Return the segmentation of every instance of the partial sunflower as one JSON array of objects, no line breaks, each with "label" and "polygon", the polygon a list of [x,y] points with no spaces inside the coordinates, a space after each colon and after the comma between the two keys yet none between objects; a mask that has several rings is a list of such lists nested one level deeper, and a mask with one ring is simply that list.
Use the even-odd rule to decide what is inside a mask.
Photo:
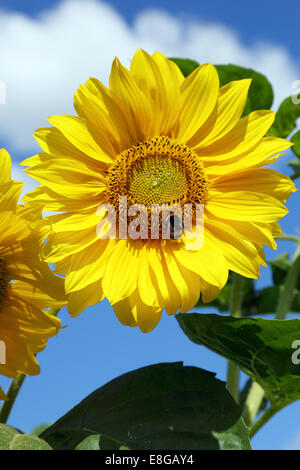
[{"label": "partial sunflower", "polygon": [[[65,286],[69,297],[69,312],[75,316],[85,308],[107,297],[122,324],[139,327],[143,332],[150,332],[159,322],[163,308],[169,314],[188,311],[195,305],[201,293],[204,302],[212,301],[226,284],[229,269],[252,279],[259,276],[261,264],[265,265],[263,246],[277,247],[274,238],[281,232],[277,222],[288,212],[283,203],[296,188],[289,177],[261,167],[274,162],[280,153],[292,145],[284,139],[264,137],[274,120],[274,112],[259,110],[241,118],[251,79],[237,80],[220,88],[217,71],[211,63],[201,65],[185,79],[176,64],[159,53],[151,55],[138,49],[128,71],[116,58],[112,66],[109,89],[93,77],[75,92],[75,106],[78,116],[63,115],[48,118],[53,127],[38,129],[34,135],[44,152],[23,161],[29,167],[28,174],[43,184],[25,197],[32,204],[42,204],[46,210],[63,212],[48,218],[53,230],[44,249],[44,256],[47,261],[56,263],[57,271],[66,276]],[[186,249],[186,239],[146,239],[99,239],[95,230],[98,223],[97,206],[108,202],[119,212],[119,196],[126,196],[128,203],[149,207],[154,204],[204,205],[204,246],[199,249]]]},{"label": "partial sunflower", "polygon": [[[1,347],[0,374],[12,378],[21,373],[28,375],[34,375],[39,373],[39,364],[34,356],[46,346],[48,338],[54,336],[60,329],[60,320],[48,314],[44,308],[49,307],[60,308],[66,304],[63,279],[53,274],[46,263],[39,258],[39,253],[50,228],[41,218],[41,209],[37,207],[22,206],[17,204],[23,184],[11,180],[11,162],[9,154],[2,148],[0,154],[0,308],[0,335]],[[0,386],[0,401],[5,396]]]}]

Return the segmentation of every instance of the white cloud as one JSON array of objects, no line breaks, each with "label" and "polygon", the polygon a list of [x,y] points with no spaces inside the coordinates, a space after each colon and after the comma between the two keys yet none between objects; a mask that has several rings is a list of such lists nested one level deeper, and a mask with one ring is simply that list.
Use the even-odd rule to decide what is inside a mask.
[{"label": "white cloud", "polygon": [[169,56],[188,57],[203,62],[224,63],[231,62],[254,68],[267,74],[273,81],[277,103],[291,93],[291,83],[300,78],[300,72],[285,49],[279,45],[260,43],[258,42],[249,47],[242,44],[237,34],[222,24],[212,24],[179,18],[159,10],[144,11],[136,17],[133,26],[129,27],[121,15],[109,5],[95,0],[65,0],[53,9],[45,12],[35,20],[15,12],[0,11],[1,74],[0,79],[7,84],[7,105],[0,105],[0,137],[8,141],[10,149],[27,153],[31,153],[39,149],[31,136],[34,129],[48,125],[46,119],[49,115],[73,113],[73,94],[78,85],[85,82],[90,76],[96,76],[107,84],[110,67],[114,56],[118,56],[127,66],[136,49],[142,47],[151,53],[158,50]]}]

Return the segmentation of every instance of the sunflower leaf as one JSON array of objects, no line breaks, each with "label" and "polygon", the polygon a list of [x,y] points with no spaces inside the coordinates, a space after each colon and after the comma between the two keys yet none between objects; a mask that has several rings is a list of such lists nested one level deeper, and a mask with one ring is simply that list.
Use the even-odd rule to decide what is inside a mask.
[{"label": "sunflower leaf", "polygon": [[292,179],[296,179],[296,178],[300,177],[300,159],[296,158],[292,160],[287,164],[294,170],[294,174],[292,175]]},{"label": "sunflower leaf", "polygon": [[[270,286],[258,291],[257,300],[257,310],[252,313],[257,314],[274,314],[278,303],[279,296],[284,286],[275,285],[277,286]],[[299,313],[300,311],[300,291],[297,289],[295,289],[294,296],[290,308],[290,312],[294,312]]]},{"label": "sunflower leaf", "polygon": [[274,97],[273,93],[273,89],[267,78],[262,74],[250,69],[231,64],[225,65],[216,65],[220,80],[220,86],[224,86],[231,81],[251,78],[252,82],[250,87],[246,104],[243,115],[246,115],[255,110],[266,109],[270,109],[272,105]]},{"label": "sunflower leaf", "polygon": [[[274,314],[275,313],[280,293],[283,287],[287,272],[291,265],[288,253],[281,253],[278,257],[271,261],[269,261],[272,271],[273,281],[274,285],[258,290],[254,289],[254,283],[252,279],[245,279],[243,291],[242,312],[242,317],[247,317],[255,315],[270,314]],[[221,312],[228,312],[230,307],[229,308],[232,286],[232,272],[229,275],[228,281],[216,299],[209,303],[209,307],[215,307]],[[299,278],[290,309],[290,312],[300,312],[300,278]],[[200,299],[197,304],[197,307],[202,309],[208,307]]]},{"label": "sunflower leaf", "polygon": [[213,373],[194,367],[187,367],[180,363],[168,363],[149,366],[124,374],[95,391],[43,433],[42,437],[56,449],[75,449],[88,436],[100,434],[100,448],[118,449],[122,448],[155,450],[190,449],[250,449],[249,432],[241,417],[241,409],[234,401],[226,389],[224,383],[216,379]]},{"label": "sunflower leaf", "polygon": [[289,162],[288,165],[293,169],[294,173],[292,176],[293,179],[300,177],[300,131],[297,131],[291,138],[291,140],[294,144],[292,148],[292,150],[297,157]]},{"label": "sunflower leaf", "polygon": [[269,135],[282,138],[285,138],[289,136],[295,128],[297,119],[300,117],[300,103],[296,104],[293,101],[293,97],[287,97],[281,104],[276,114],[276,117],[274,122],[268,133]]},{"label": "sunflower leaf", "polygon": [[300,320],[296,319],[290,320],[268,320],[260,318],[243,318],[239,319],[211,314],[181,314],[176,317],[184,333],[194,342],[205,346],[235,363],[251,378],[261,385],[270,401],[273,408],[279,409],[300,398],[300,364],[296,364],[292,359],[294,351],[293,343],[300,338]]},{"label": "sunflower leaf", "polygon": [[34,435],[28,434],[23,434],[14,428],[0,423],[0,450],[52,450],[48,443]]},{"label": "sunflower leaf", "polygon": [[98,434],[93,435],[93,434],[87,437],[76,446],[75,450],[100,450],[100,446],[99,443],[100,439],[100,435]]},{"label": "sunflower leaf", "polygon": [[[255,110],[264,109],[270,109],[272,105],[274,97],[273,93],[273,89],[270,83],[264,75],[253,70],[232,64],[228,64],[224,65],[215,65],[220,79],[220,86],[224,86],[231,81],[235,80],[239,80],[247,78],[252,78],[252,82],[250,87],[246,104],[243,115],[246,115]],[[195,70],[199,65],[199,63],[191,59],[171,58],[179,67],[185,77]]]},{"label": "sunflower leaf", "polygon": [[[252,279],[245,279],[243,290],[243,295],[242,312],[244,316],[251,314],[256,313],[256,298],[257,294],[254,288],[254,283]],[[210,307],[215,307],[221,312],[228,312],[229,308],[230,300],[231,296],[233,273],[230,271],[228,280],[226,284],[220,293],[215,300],[211,301],[209,304]],[[208,305],[203,303],[200,298],[196,306],[199,308],[204,308]]]},{"label": "sunflower leaf", "polygon": [[186,77],[196,69],[200,64],[197,62],[191,59],[173,58],[171,58],[169,59],[176,63],[185,77]]},{"label": "sunflower leaf", "polygon": [[274,285],[280,285],[284,283],[287,273],[291,265],[291,262],[289,258],[289,253],[285,252],[281,253],[278,257],[271,261],[269,261],[270,266],[271,265],[273,281]]},{"label": "sunflower leaf", "polygon": [[[297,131],[290,139],[294,144],[292,148],[292,149],[295,154],[300,160],[300,131]],[[299,163],[300,165],[300,161],[299,159]]]}]

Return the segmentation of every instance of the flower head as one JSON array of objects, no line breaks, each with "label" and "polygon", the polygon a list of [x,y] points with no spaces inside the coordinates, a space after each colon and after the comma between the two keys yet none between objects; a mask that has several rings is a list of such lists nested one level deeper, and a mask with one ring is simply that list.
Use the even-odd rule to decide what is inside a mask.
[{"label": "flower head", "polygon": [[[41,219],[41,209],[37,207],[22,206],[17,204],[23,183],[12,181],[10,176],[11,164],[10,155],[2,148],[0,154],[0,210],[1,214],[0,227],[0,336],[1,345],[0,373],[8,377],[15,377],[19,374],[34,375],[39,373],[39,365],[34,356],[46,346],[48,338],[55,335],[60,330],[60,321],[46,312],[45,307],[61,308],[66,302],[64,291],[63,279],[53,274],[46,263],[40,260],[39,253],[49,230],[46,223]],[[0,399],[5,398],[0,386]]]},{"label": "flower head", "polygon": [[[277,222],[288,212],[283,203],[296,188],[289,178],[263,166],[274,162],[279,154],[292,145],[284,139],[264,137],[274,120],[274,112],[259,110],[242,117],[251,80],[236,80],[220,88],[216,67],[210,64],[201,65],[185,79],[176,64],[159,53],[151,55],[138,49],[128,71],[116,58],[112,66],[109,89],[93,77],[76,91],[74,103],[78,116],[53,116],[48,121],[54,126],[37,130],[35,136],[44,152],[26,160],[24,164],[29,166],[28,174],[43,184],[25,198],[33,204],[43,204],[44,209],[63,212],[48,218],[53,230],[44,249],[45,260],[57,264],[57,271],[66,276],[66,289],[69,296],[69,312],[75,316],[85,308],[107,297],[120,321],[125,325],[138,326],[145,332],[151,331],[159,321],[164,307],[168,314],[188,311],[195,305],[201,293],[204,302],[212,301],[226,284],[229,269],[250,278],[257,278],[264,260],[263,244],[275,248],[274,237],[281,233]],[[194,228],[196,223],[198,206],[204,207],[204,243],[190,248],[187,236],[177,237],[175,232],[168,238],[163,236],[162,224],[158,221],[156,237],[151,237],[153,226],[149,219],[139,220],[141,237],[120,236],[121,224],[135,222],[130,209],[134,206],[150,209],[161,205],[176,206],[175,216],[188,210]],[[96,209],[102,204],[106,204],[118,214],[117,237],[99,237],[97,227],[102,216]],[[120,206],[120,198],[125,198],[125,203]]]}]

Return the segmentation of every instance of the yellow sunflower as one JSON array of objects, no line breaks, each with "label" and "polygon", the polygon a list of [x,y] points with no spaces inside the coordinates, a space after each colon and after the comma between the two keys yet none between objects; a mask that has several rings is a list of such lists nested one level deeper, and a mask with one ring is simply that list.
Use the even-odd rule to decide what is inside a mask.
[{"label": "yellow sunflower", "polygon": [[[53,230],[44,249],[45,260],[56,263],[58,272],[66,276],[65,285],[69,300],[69,312],[75,316],[85,308],[107,297],[121,323],[138,327],[144,332],[150,332],[159,322],[163,308],[169,315],[190,310],[196,303],[201,293],[204,302],[212,301],[226,284],[229,269],[250,278],[258,278],[261,264],[265,265],[263,246],[277,247],[274,238],[281,232],[277,222],[288,212],[283,203],[295,189],[293,182],[286,176],[260,167],[274,162],[280,152],[292,145],[284,139],[264,137],[274,120],[274,112],[258,110],[242,118],[251,79],[239,80],[220,87],[216,68],[209,63],[200,66],[185,79],[176,64],[159,53],[151,55],[138,49],[128,71],[117,58],[113,63],[108,88],[93,77],[75,92],[75,106],[78,116],[64,115],[48,118],[53,126],[37,130],[35,136],[43,151],[22,163],[29,166],[28,174],[43,184],[25,198],[32,204],[42,204],[44,209],[62,212],[49,218]],[[191,207],[194,225],[196,204],[204,206],[204,245],[188,250],[186,237],[163,239],[160,229],[158,239],[121,237],[100,239],[97,230],[100,215],[97,209],[100,204],[110,204],[120,216],[119,196],[126,197],[128,206],[177,205]]]},{"label": "yellow sunflower", "polygon": [[[4,149],[0,149],[0,211],[1,215],[0,224],[0,332],[1,350],[0,373],[8,377],[15,377],[19,374],[34,375],[39,373],[39,365],[34,356],[46,346],[48,338],[53,336],[60,330],[60,320],[49,314],[43,309],[47,307],[59,308],[66,304],[63,279],[53,274],[46,263],[39,258],[39,252],[50,229],[41,218],[41,209],[37,207],[21,206],[17,204],[23,183],[10,180],[11,162],[9,155]],[[0,386],[0,400],[5,398]]]}]

